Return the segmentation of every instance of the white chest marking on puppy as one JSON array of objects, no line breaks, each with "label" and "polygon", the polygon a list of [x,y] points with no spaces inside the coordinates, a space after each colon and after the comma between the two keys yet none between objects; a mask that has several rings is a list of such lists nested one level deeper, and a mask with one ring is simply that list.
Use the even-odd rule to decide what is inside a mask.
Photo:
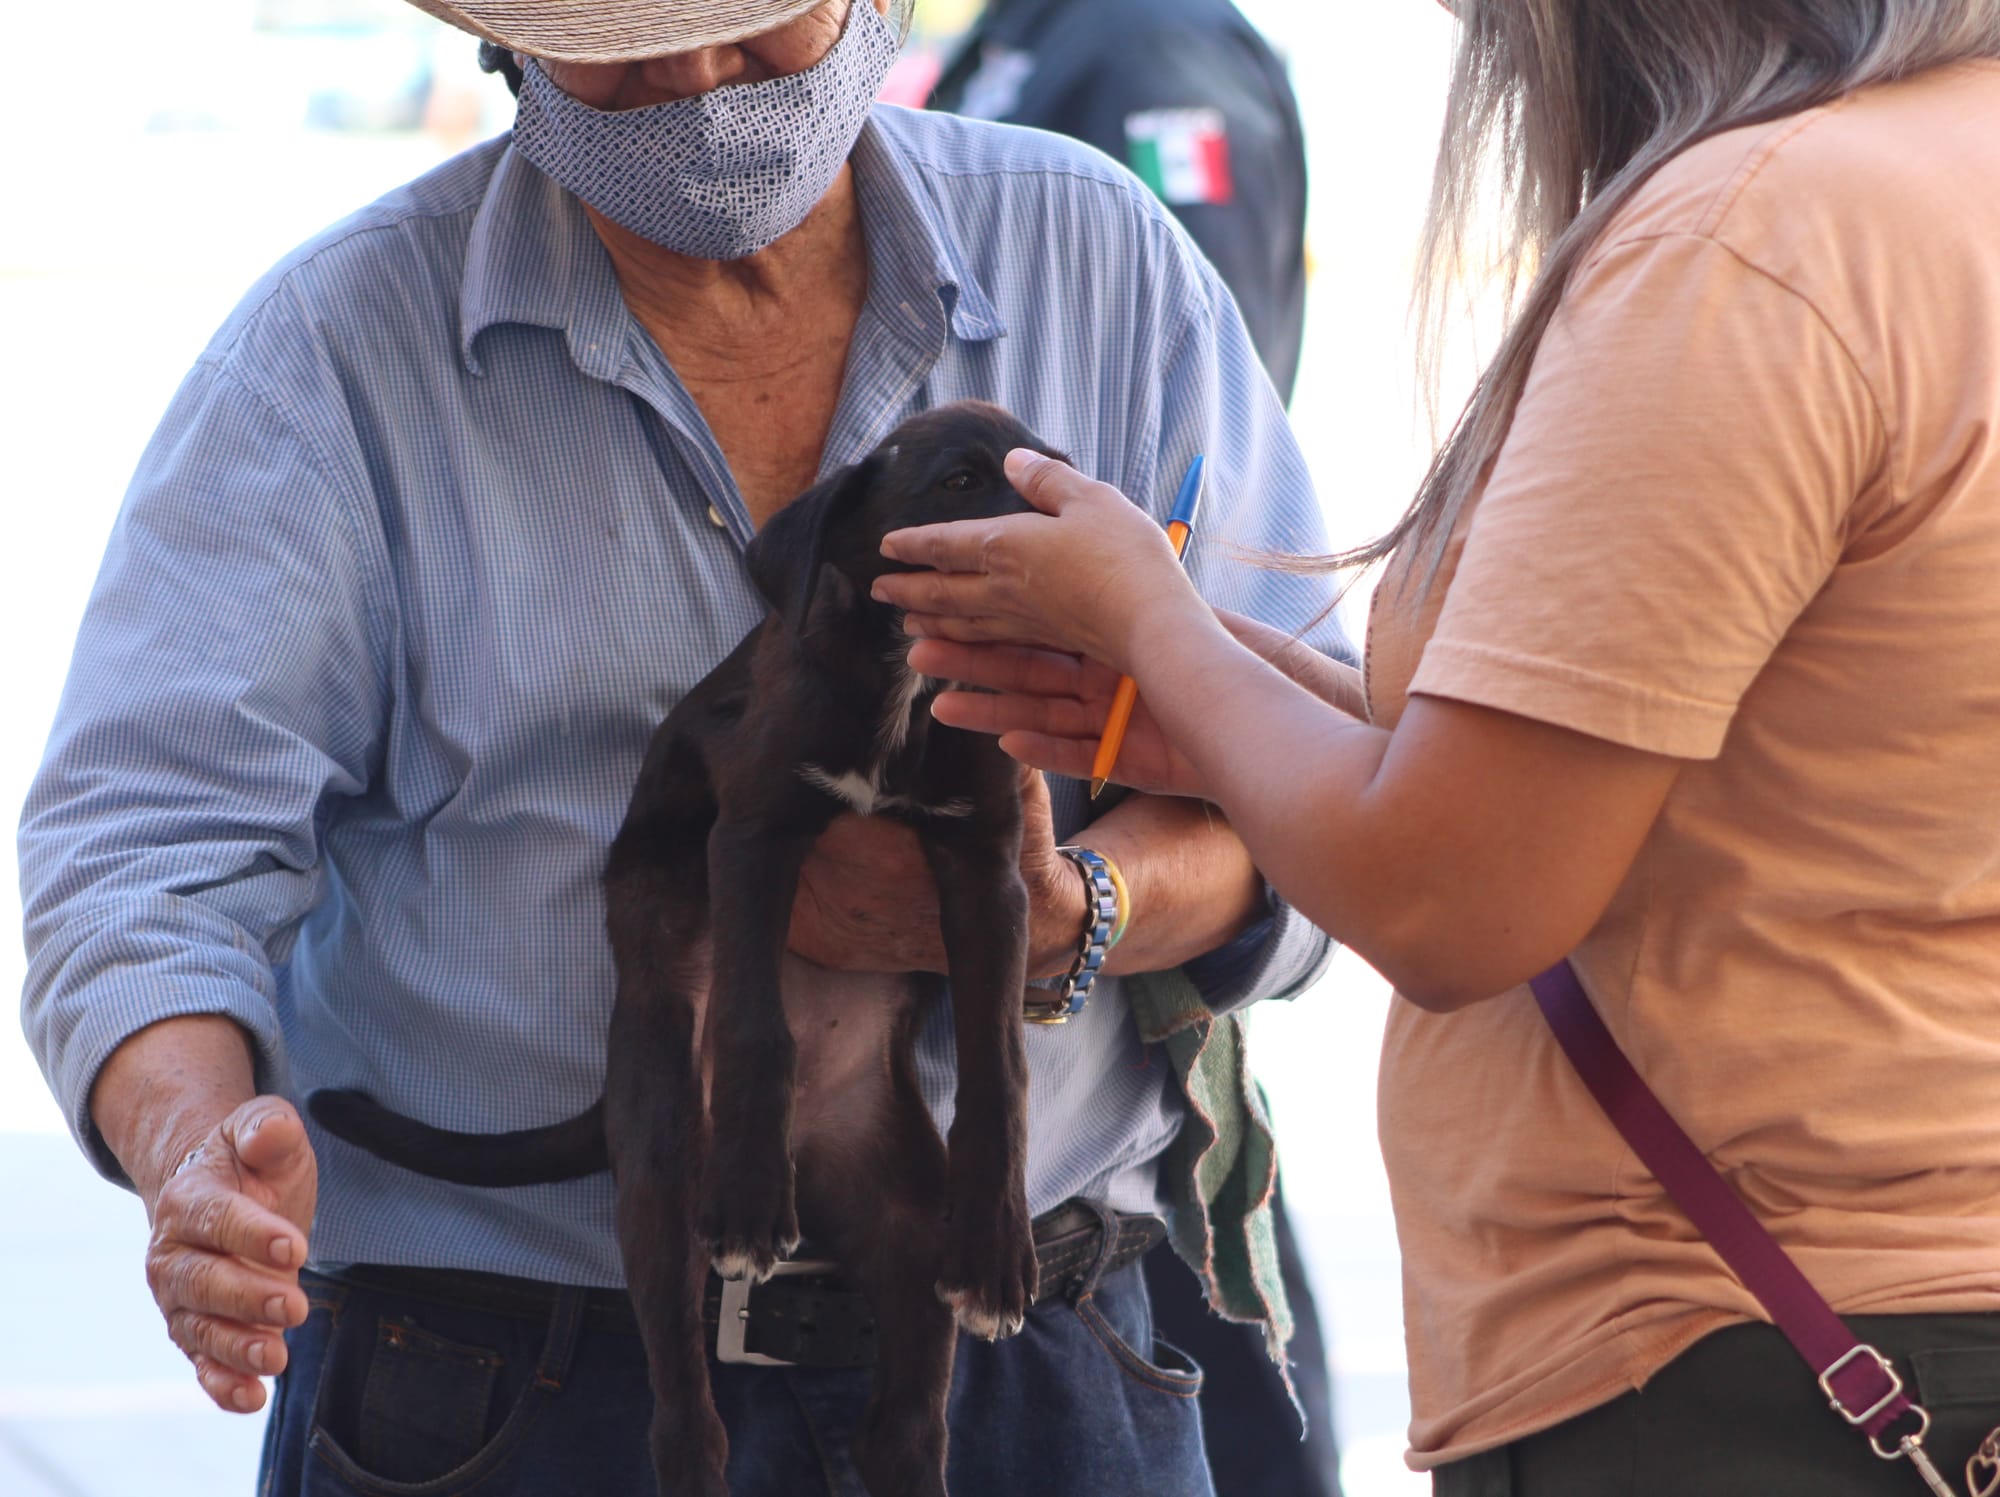
[{"label": "white chest marking on puppy", "polygon": [[802,778],[848,805],[862,815],[872,814],[879,799],[878,787],[871,779],[852,771],[837,775],[830,774],[819,766],[807,763],[800,766],[799,772]]},{"label": "white chest marking on puppy", "polygon": [[876,738],[879,759],[892,755],[903,746],[909,734],[912,712],[917,697],[935,684],[911,670],[907,663],[907,647],[902,647],[891,660],[898,673],[895,684],[886,701],[884,715],[878,727]]},{"label": "white chest marking on puppy", "polygon": [[881,780],[885,764],[908,740],[913,711],[919,697],[935,691],[940,683],[918,675],[907,666],[907,647],[901,647],[891,659],[897,675],[877,729],[874,758],[865,774],[855,769],[834,775],[818,765],[807,763],[798,767],[801,777],[863,815],[896,808],[937,816],[964,817],[973,814],[971,801],[959,797],[935,806],[921,804],[905,796],[882,794]]},{"label": "white chest marking on puppy", "polygon": [[934,805],[922,804],[906,796],[882,794],[876,781],[852,771],[837,775],[831,774],[818,765],[807,763],[798,768],[802,778],[863,815],[896,809],[912,811],[928,815],[959,818],[972,815],[975,806],[969,799],[959,797]]}]

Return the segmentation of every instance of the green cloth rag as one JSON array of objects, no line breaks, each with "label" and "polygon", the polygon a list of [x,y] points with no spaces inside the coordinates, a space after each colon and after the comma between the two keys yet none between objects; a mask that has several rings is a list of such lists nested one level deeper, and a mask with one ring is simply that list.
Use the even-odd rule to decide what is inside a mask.
[{"label": "green cloth rag", "polygon": [[1194,984],[1176,969],[1124,978],[1124,986],[1143,1041],[1163,1044],[1190,1106],[1187,1120],[1163,1162],[1163,1180],[1169,1202],[1169,1241],[1202,1282],[1211,1310],[1228,1320],[1262,1324],[1269,1355],[1291,1385],[1285,1350],[1294,1325],[1281,1277],[1273,1217],[1278,1155],[1267,1106],[1249,1067],[1243,1015],[1215,1015],[1203,1003]]}]

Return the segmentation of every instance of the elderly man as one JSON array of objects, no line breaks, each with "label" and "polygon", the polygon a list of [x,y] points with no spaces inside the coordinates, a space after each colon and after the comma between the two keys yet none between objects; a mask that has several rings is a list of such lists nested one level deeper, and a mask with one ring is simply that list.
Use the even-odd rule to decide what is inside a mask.
[{"label": "elderly man", "polygon": [[[26,1025],[80,1140],[100,1169],[139,1191],[154,1223],[146,1270],[170,1332],[219,1406],[254,1411],[278,1373],[263,1491],[646,1491],[646,1373],[620,1279],[609,1176],[503,1192],[419,1180],[306,1128],[292,1102],[319,1085],[362,1085],[395,1109],[465,1131],[506,1131],[573,1114],[598,1093],[613,983],[596,880],[653,725],[762,615],[740,550],[776,508],[919,408],[967,396],[1005,404],[1093,472],[1160,507],[1196,451],[1216,474],[1196,578],[1214,600],[1292,627],[1320,609],[1323,584],[1234,563],[1229,546],[1323,550],[1308,479],[1229,296],[1168,216],[1127,178],[1055,138],[871,106],[899,39],[889,17],[855,0],[421,0],[508,57],[520,76],[517,127],[347,219],[275,267],[229,319],[178,394],[136,476],[98,581],[21,839],[30,957]],[[1191,802],[1131,797],[1092,822],[1079,786],[1035,782],[1027,850],[1034,971],[1059,974],[1074,957],[1088,895],[1058,837],[1114,859],[1129,890],[1127,930],[1081,1018],[1030,1034],[1030,1206],[1046,1222],[1085,1199],[1131,1216],[1173,1205],[1196,1253],[1208,1218],[1161,1170],[1184,1125],[1201,1055],[1231,1052],[1230,1010],[1302,987],[1325,958],[1325,939],[1270,896],[1231,830]],[[1190,1371],[1154,1342],[1140,1273],[1099,1268],[1055,1287],[1012,1341],[965,1344],[951,1391],[953,1493],[1207,1493]],[[803,878],[791,942],[822,964],[879,970],[941,970],[934,889],[901,829],[849,818],[825,836]],[[866,1370],[715,1365],[737,1497],[860,1490],[848,1452]],[[926,1099],[950,1108],[951,1025],[930,1024],[919,1054]],[[1197,1114],[1200,1139],[1239,1127],[1212,1101]]]}]

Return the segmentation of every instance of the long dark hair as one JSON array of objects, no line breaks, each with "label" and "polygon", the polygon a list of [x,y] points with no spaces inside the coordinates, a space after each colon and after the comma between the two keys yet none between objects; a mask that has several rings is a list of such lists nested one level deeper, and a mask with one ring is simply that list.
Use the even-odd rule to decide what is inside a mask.
[{"label": "long dark hair", "polygon": [[1460,38],[1420,258],[1415,298],[1424,382],[1435,392],[1442,337],[1476,233],[1483,183],[1497,189],[1502,229],[1497,261],[1511,314],[1503,340],[1436,455],[1409,509],[1388,533],[1364,547],[1317,561],[1320,567],[1356,566],[1408,547],[1412,575],[1429,584],[1469,496],[1502,447],[1541,339],[1572,275],[1606,225],[1660,167],[1678,153],[1719,132],[1804,111],[1857,89],[1965,58],[2000,56],[2000,0],[1457,0]]}]

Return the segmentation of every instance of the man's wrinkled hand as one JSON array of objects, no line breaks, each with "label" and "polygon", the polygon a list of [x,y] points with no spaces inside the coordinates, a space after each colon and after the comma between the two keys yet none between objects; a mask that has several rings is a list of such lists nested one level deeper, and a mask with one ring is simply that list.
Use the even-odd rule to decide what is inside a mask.
[{"label": "man's wrinkled hand", "polygon": [[303,1126],[293,1106],[278,1096],[259,1096],[233,1110],[171,1168],[147,1206],[152,1229],[146,1259],[147,1280],[175,1344],[190,1358],[204,1390],[216,1405],[230,1412],[256,1412],[265,1402],[261,1378],[282,1372],[287,1354],[282,1333],[306,1319],[307,1302],[298,1280],[316,1200],[316,1162]]}]

